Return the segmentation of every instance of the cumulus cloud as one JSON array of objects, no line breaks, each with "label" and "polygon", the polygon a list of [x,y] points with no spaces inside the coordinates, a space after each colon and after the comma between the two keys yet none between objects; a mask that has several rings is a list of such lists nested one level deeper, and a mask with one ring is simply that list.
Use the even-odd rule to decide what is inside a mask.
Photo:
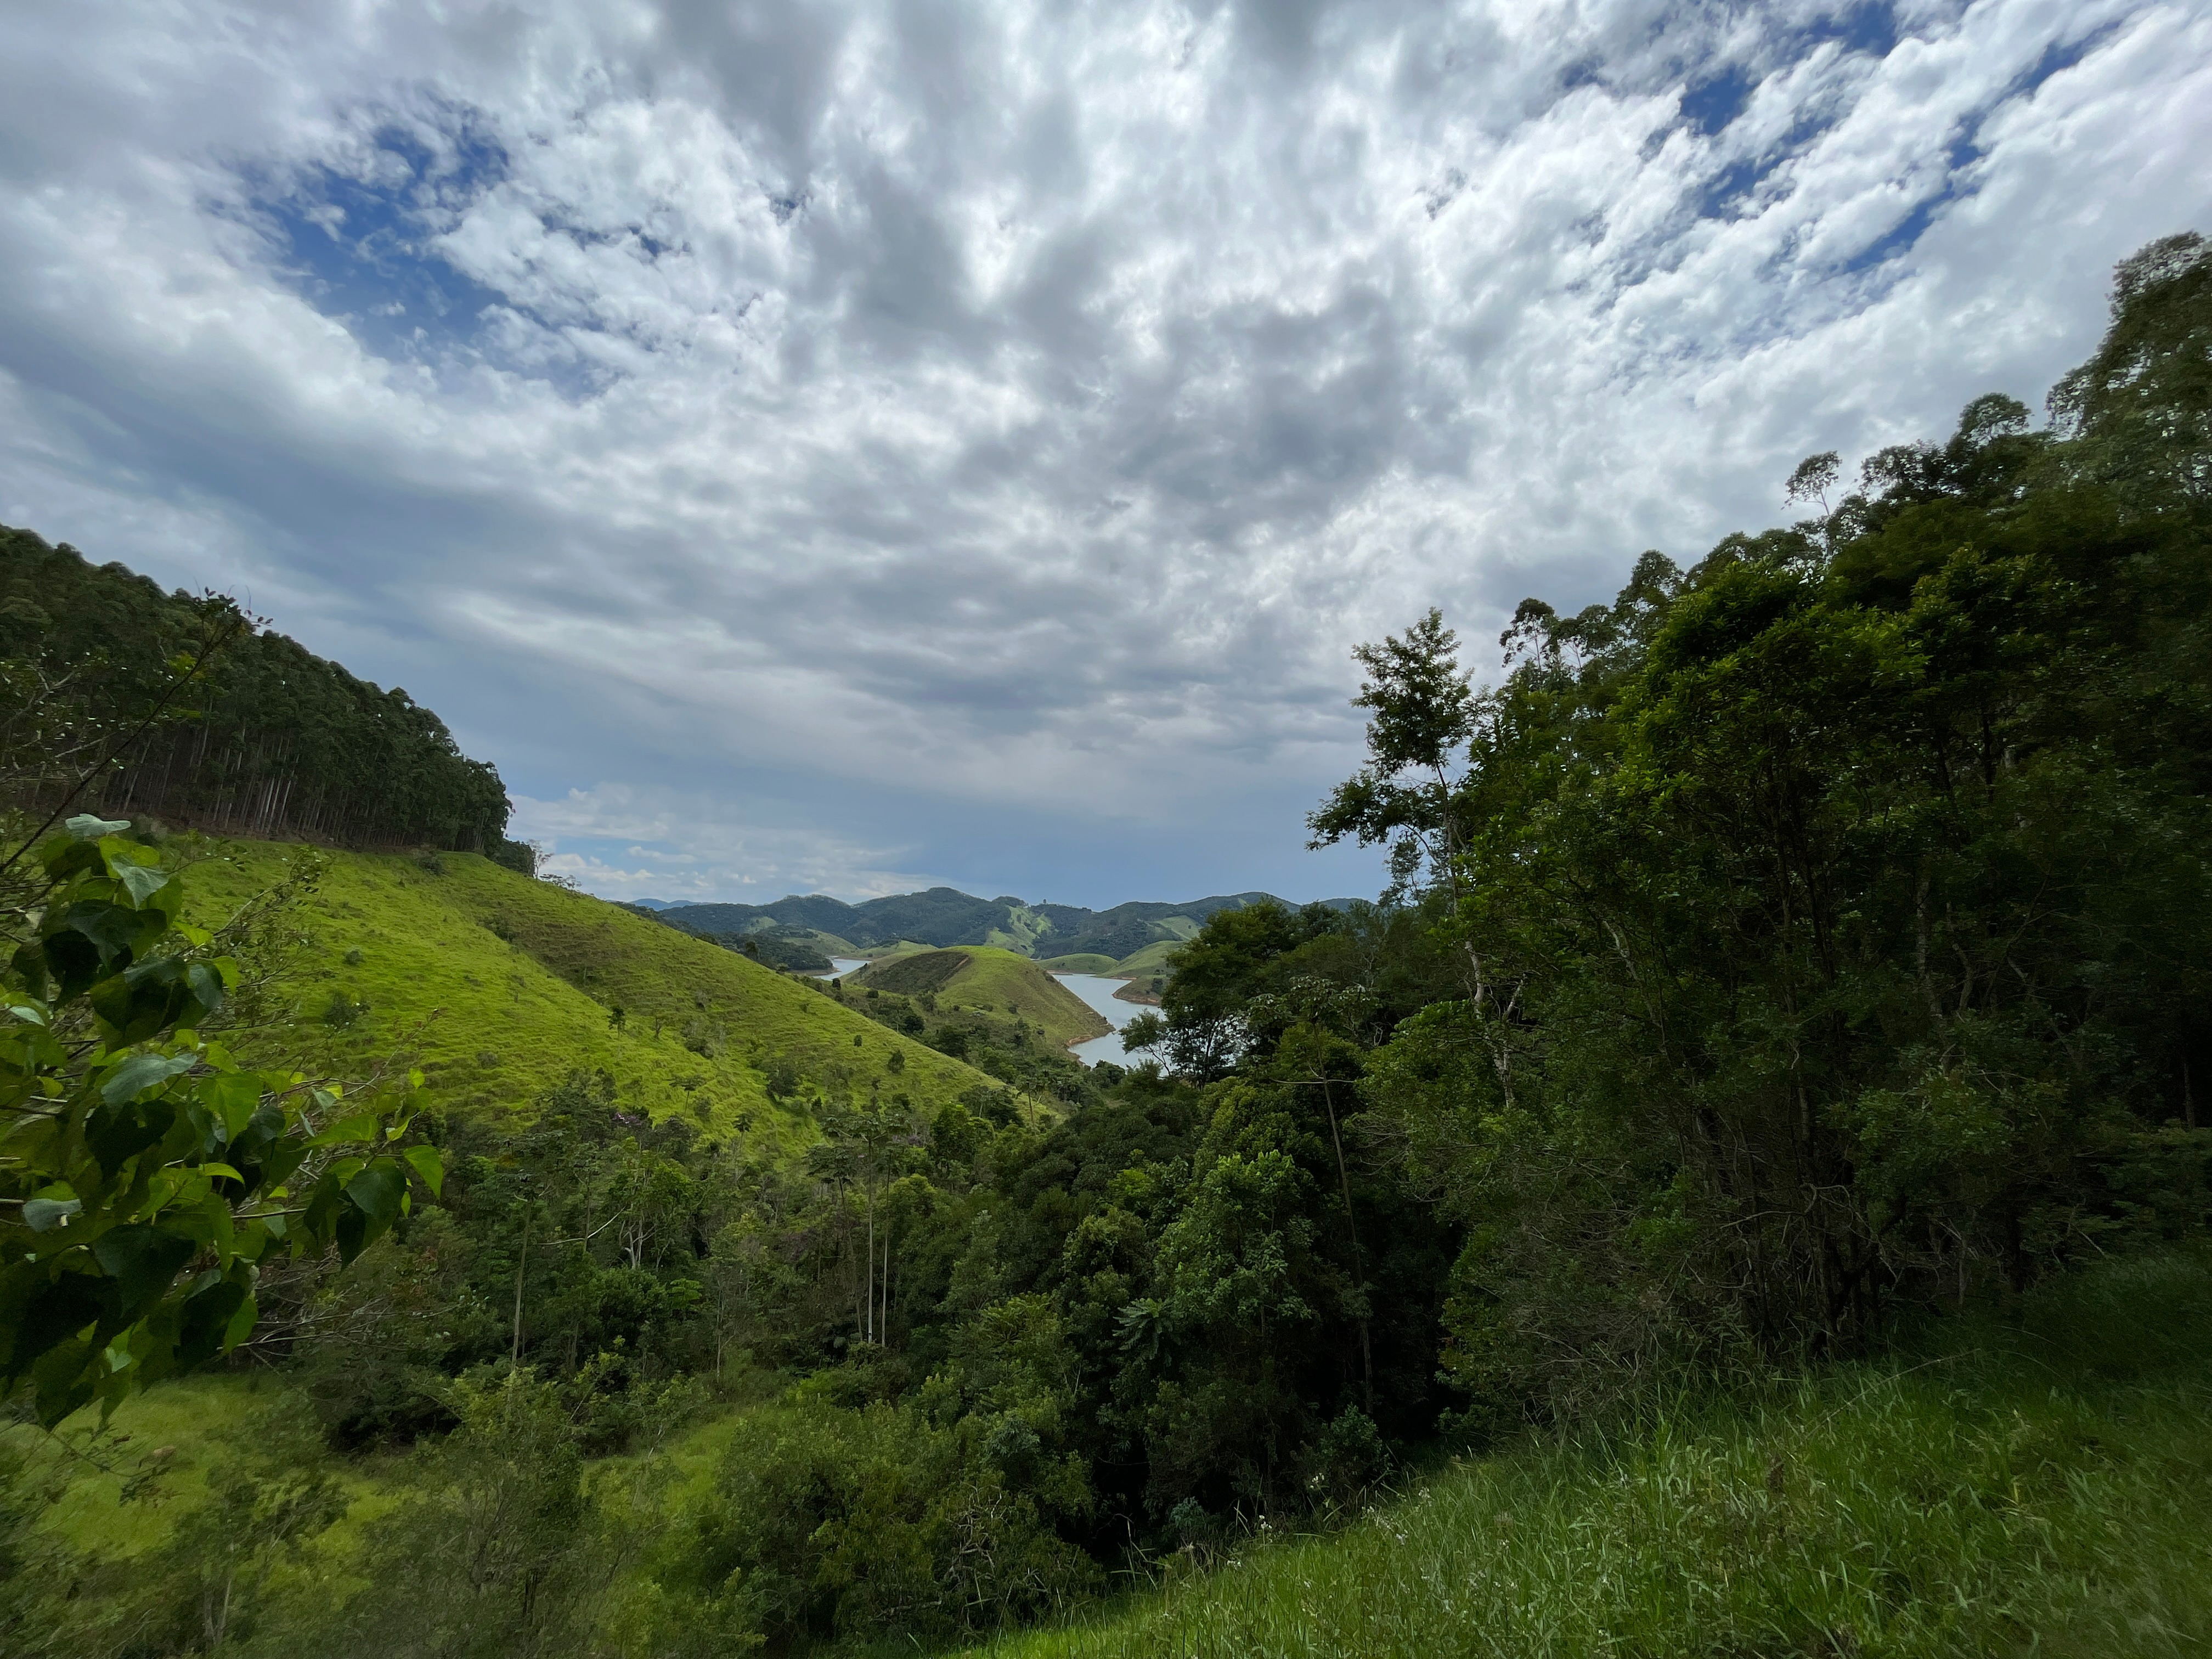
[{"label": "cumulus cloud", "polygon": [[728,802],[672,790],[605,783],[546,800],[517,797],[512,831],[540,848],[542,870],[611,897],[765,902],[791,892],[817,892],[831,887],[854,899],[909,891],[933,883],[933,878],[896,866],[902,848],[866,846],[831,832],[749,824],[734,819]]},{"label": "cumulus cloud", "polygon": [[1768,521],[1795,459],[1936,431],[1982,390],[2033,397],[2094,340],[2110,264],[2147,240],[2206,217],[2212,20],[2191,4],[2039,0],[1713,7],[1646,0],[1565,5],[711,3],[358,5],[93,3],[15,9],[0,95],[0,514],[176,580],[244,586],[309,643],[433,703],[516,785],[520,821],[611,894],[743,897],[778,884],[862,895],[927,871],[969,886],[1098,902],[1262,884],[1304,896],[1345,890],[1359,866],[1300,861],[1297,811],[1357,758],[1348,647],[1441,603],[1479,659],[1522,592],[1578,603],[1607,592],[1644,545],[1692,556],[1731,527]]}]

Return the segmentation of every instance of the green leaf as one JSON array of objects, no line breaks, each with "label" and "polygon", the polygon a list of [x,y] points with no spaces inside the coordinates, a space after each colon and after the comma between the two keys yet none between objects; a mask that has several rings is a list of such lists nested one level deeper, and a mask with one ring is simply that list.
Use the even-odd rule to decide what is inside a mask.
[{"label": "green leaf", "polygon": [[11,1382],[30,1370],[40,1358],[110,1311],[109,1287],[93,1273],[63,1272],[48,1279],[39,1277],[40,1270],[27,1264],[17,1264],[9,1277],[9,1320],[0,1327],[0,1376]]},{"label": "green leaf", "polygon": [[381,1227],[387,1226],[398,1216],[406,1189],[405,1174],[395,1160],[381,1158],[351,1180],[345,1188],[346,1197]]},{"label": "green leaf", "polygon": [[264,1187],[276,1187],[287,1181],[306,1158],[308,1150],[304,1142],[297,1139],[281,1139],[271,1146],[258,1158],[261,1182]]},{"label": "green leaf", "polygon": [[93,988],[90,996],[95,1010],[111,1033],[110,1041],[118,1044],[149,1040],[170,1030],[195,1025],[222,1001],[220,979],[205,964],[186,963],[173,957],[142,962]]},{"label": "green leaf", "polygon": [[121,834],[132,827],[128,820],[104,820],[91,813],[75,815],[65,821],[64,828],[71,837],[82,842],[94,842],[105,836]]},{"label": "green leaf", "polygon": [[235,1280],[225,1279],[204,1285],[187,1298],[183,1308],[173,1365],[179,1370],[199,1365],[223,1349],[227,1334],[244,1310],[249,1296],[246,1285]]},{"label": "green leaf", "polygon": [[173,878],[166,871],[136,863],[128,863],[117,869],[115,874],[137,906],[143,908],[149,900],[169,884]]},{"label": "green leaf", "polygon": [[143,1053],[131,1055],[111,1070],[100,1085],[100,1097],[109,1106],[118,1106],[132,1100],[148,1090],[192,1068],[196,1056]]},{"label": "green leaf", "polygon": [[131,1322],[163,1295],[198,1248],[194,1241],[144,1224],[127,1224],[104,1233],[93,1245],[93,1254],[101,1267],[115,1281],[121,1299],[123,1322]]},{"label": "green leaf", "polygon": [[42,1425],[51,1428],[94,1397],[94,1385],[88,1375],[88,1361],[94,1357],[93,1345],[75,1336],[46,1350],[36,1364],[29,1367],[34,1387],[34,1411]]},{"label": "green leaf", "polygon": [[441,1194],[443,1170],[441,1155],[437,1148],[427,1146],[418,1146],[406,1149],[403,1156],[434,1196]]},{"label": "green leaf", "polygon": [[80,1212],[82,1207],[82,1201],[74,1198],[67,1200],[31,1199],[22,1205],[22,1218],[33,1232],[45,1232],[66,1224],[69,1218]]},{"label": "green leaf", "polygon": [[112,1175],[131,1158],[163,1139],[176,1119],[175,1108],[166,1101],[157,1100],[142,1104],[125,1103],[96,1108],[87,1117],[83,1132],[85,1143],[104,1173]]},{"label": "green leaf", "polygon": [[250,1335],[258,1317],[258,1304],[254,1297],[249,1293],[243,1297],[223,1334],[222,1346],[224,1352],[234,1347]]}]

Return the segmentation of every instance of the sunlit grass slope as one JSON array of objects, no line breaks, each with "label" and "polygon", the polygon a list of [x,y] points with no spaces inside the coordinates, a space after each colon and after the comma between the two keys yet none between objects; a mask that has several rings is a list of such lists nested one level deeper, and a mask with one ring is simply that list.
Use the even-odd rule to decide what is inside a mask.
[{"label": "sunlit grass slope", "polygon": [[[659,1117],[678,1110],[716,1132],[746,1127],[750,1139],[793,1150],[814,1139],[807,1100],[847,1090],[904,1093],[927,1109],[994,1080],[841,1006],[820,990],[618,907],[520,876],[471,855],[441,854],[431,867],[408,856],[325,854],[322,878],[287,918],[302,939],[277,989],[297,1018],[279,1037],[246,1038],[248,1048],[279,1044],[279,1058],[356,1077],[395,1052],[413,1055],[448,1111],[522,1110],[578,1066],[611,1073],[623,1107]],[[206,1474],[269,1423],[301,1421],[306,1407],[272,1376],[203,1375],[164,1384],[123,1406],[113,1426],[128,1439],[97,1449],[95,1464],[24,1428],[0,1428],[31,1457],[34,1478],[64,1489],[45,1520],[76,1547],[128,1553],[159,1542],[204,1501]],[[280,878],[300,848],[256,842],[210,842],[186,876],[198,921],[212,924]],[[356,1510],[320,1548],[344,1550],[351,1525],[393,1500],[386,1477],[405,1486],[405,1459],[341,1464]],[[120,1503],[125,1478],[152,1468],[148,1454],[167,1449],[151,1497]],[[781,1106],[768,1099],[767,1073],[782,1060],[796,1072],[797,1091]],[[336,997],[368,1008],[349,1024],[331,1025],[322,1016]],[[887,1070],[893,1052],[907,1056],[900,1073]]]},{"label": "sunlit grass slope", "polygon": [[[623,1108],[659,1117],[678,1110],[721,1131],[742,1125],[793,1141],[813,1138],[805,1121],[807,1102],[869,1091],[904,1093],[926,1110],[990,1081],[981,1073],[862,1017],[810,985],[611,903],[522,877],[474,855],[448,854],[424,861],[404,855],[325,854],[324,874],[295,913],[308,937],[279,983],[297,1019],[280,1039],[285,1058],[355,1074],[395,1050],[415,1054],[447,1109],[523,1109],[577,1067],[609,1073]],[[255,842],[222,842],[191,868],[186,881],[202,919],[218,919],[280,878],[299,849]],[[767,1084],[781,1061],[795,1075],[782,1106],[770,1101]],[[347,1006],[367,1007],[347,1024]]]},{"label": "sunlit grass slope", "polygon": [[[1039,1028],[1050,1045],[1060,1047],[1107,1034],[1112,1026],[1054,979],[1041,963],[993,946],[955,946],[943,951],[929,952],[873,964],[850,982],[858,987],[877,986],[887,990],[933,994],[939,1010],[967,1009],[1000,1018],[1015,1014]],[[955,968],[954,959],[965,957],[965,963]]]},{"label": "sunlit grass slope", "polygon": [[1115,975],[1127,977],[1151,975],[1164,975],[1171,971],[1174,958],[1182,947],[1182,942],[1178,940],[1159,940],[1122,959],[1112,970]]},{"label": "sunlit grass slope", "polygon": [[1457,1467],[1335,1536],[1248,1544],[1218,1573],[1192,1576],[1073,1627],[1009,1638],[988,1650],[1000,1659],[1243,1659],[1243,1656],[1519,1659],[1595,1654],[1669,1659],[2029,1655],[2060,1659],[2179,1659],[2212,1652],[2212,1278],[2202,1262],[2170,1261],[2110,1269],[2039,1297],[2022,1326],[1947,1325],[1916,1358],[1832,1369],[1748,1405],[1654,1411],[1612,1433],[1522,1449]]},{"label": "sunlit grass slope", "polygon": [[[269,1373],[254,1376],[198,1375],[175,1379],[125,1401],[118,1409],[105,1436],[94,1442],[87,1437],[97,1414],[87,1413],[52,1437],[21,1424],[0,1427],[0,1436],[27,1458],[28,1479],[54,1485],[56,1497],[42,1520],[74,1547],[131,1554],[167,1538],[178,1519],[206,1502],[208,1478],[235,1438],[254,1436],[278,1414],[301,1414],[297,1401]],[[158,1485],[139,1489],[133,1483],[151,1472],[158,1474]]]}]

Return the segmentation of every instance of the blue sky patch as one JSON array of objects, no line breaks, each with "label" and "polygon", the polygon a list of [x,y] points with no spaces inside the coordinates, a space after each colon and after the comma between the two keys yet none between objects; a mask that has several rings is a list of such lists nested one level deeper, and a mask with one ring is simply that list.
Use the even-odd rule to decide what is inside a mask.
[{"label": "blue sky patch", "polygon": [[1802,57],[1820,45],[1835,41],[1847,51],[1879,58],[1887,58],[1901,39],[1892,0],[1870,0],[1867,3],[1817,17],[1796,33],[1802,47],[1796,55]]},{"label": "blue sky patch", "polygon": [[1686,88],[1680,106],[1682,116],[1699,134],[1709,137],[1720,133],[1743,112],[1758,84],[1758,78],[1741,64],[1729,64],[1716,74]]},{"label": "blue sky patch", "polygon": [[[386,360],[435,367],[458,355],[496,358],[484,327],[488,313],[512,312],[544,328],[547,325],[513,297],[480,282],[446,258],[435,240],[460,222],[471,206],[508,176],[510,161],[504,149],[465,115],[434,132],[395,122],[377,130],[370,151],[342,165],[316,162],[284,178],[258,179],[249,200],[262,227],[277,246],[276,273],[319,312],[343,324],[367,350]],[[532,365],[526,370],[542,379],[578,381],[569,391],[588,391],[586,374]],[[665,251],[639,233],[649,252]],[[565,234],[583,235],[570,226],[555,226]]]}]

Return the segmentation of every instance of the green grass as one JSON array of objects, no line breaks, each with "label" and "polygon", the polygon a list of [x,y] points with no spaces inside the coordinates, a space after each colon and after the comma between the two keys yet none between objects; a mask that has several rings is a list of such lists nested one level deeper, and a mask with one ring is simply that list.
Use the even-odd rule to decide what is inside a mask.
[{"label": "green grass", "polygon": [[[206,1478],[231,1438],[252,1434],[257,1424],[301,1408],[299,1401],[265,1374],[256,1376],[204,1375],[180,1378],[127,1400],[118,1408],[105,1434],[94,1435],[96,1416],[87,1413],[52,1436],[20,1424],[0,1428],[0,1436],[26,1456],[27,1479],[57,1490],[42,1521],[72,1547],[133,1555],[165,1540],[179,1520],[206,1502]],[[153,1470],[159,1480],[125,1499],[126,1484]]]},{"label": "green grass", "polygon": [[1174,959],[1182,947],[1182,940],[1158,940],[1122,959],[1113,970],[1117,975],[1130,977],[1169,973],[1172,969]]},{"label": "green grass", "polygon": [[[888,976],[878,973],[879,963],[849,982],[863,988],[874,984],[893,991],[928,989],[941,1011],[968,1009],[1000,1018],[1015,1014],[1040,1029],[1048,1042],[1057,1048],[1108,1034],[1111,1024],[1053,978],[1044,965],[1005,949],[970,945],[896,960],[896,969]],[[933,971],[953,957],[965,957],[966,963],[943,979]]]},{"label": "green grass", "polygon": [[[1211,1570],[1178,1556],[1158,1585],[1060,1627],[1011,1635],[975,1652],[998,1659],[1384,1658],[1957,1659],[2033,1655],[2063,1659],[2182,1659],[2212,1649],[2212,1262],[2184,1257],[2112,1266],[2046,1288],[2009,1317],[1940,1322],[1896,1358],[1824,1369],[1731,1399],[1665,1405],[1568,1440],[1538,1440],[1446,1467],[1337,1534],[1248,1538]],[[40,1480],[67,1474],[70,1487],[45,1520],[76,1546],[131,1554],[159,1542],[200,1503],[211,1461],[300,1401],[276,1378],[224,1376],[172,1382],[125,1404],[115,1424],[130,1439],[99,1452],[120,1469],[173,1445],[158,1493],[123,1504],[118,1480],[64,1460],[44,1438],[16,1427]],[[593,1465],[595,1487],[636,1491],[635,1525],[659,1529],[780,1407],[766,1397],[726,1407],[676,1431],[658,1450]],[[313,1546],[319,1569],[344,1577],[371,1526],[417,1478],[413,1453],[325,1462],[352,1498],[346,1516]]]},{"label": "green grass", "polygon": [[[969,1067],[866,1018],[811,985],[610,903],[520,876],[471,854],[443,854],[432,870],[410,856],[331,853],[319,889],[300,903],[295,917],[310,937],[279,982],[297,1020],[258,1056],[356,1074],[393,1051],[413,1054],[448,1109],[523,1109],[578,1066],[608,1072],[623,1106],[660,1118],[680,1110],[720,1133],[749,1124],[753,1133],[793,1146],[814,1139],[805,1102],[878,1086],[906,1094],[927,1111],[990,1080]],[[186,879],[199,920],[216,921],[278,878],[297,849],[267,843],[223,842],[191,868]],[[767,1073],[781,1060],[796,1068],[799,1096],[780,1106],[768,1098]],[[368,1008],[350,1026],[333,1027],[321,1017],[337,996]],[[900,1073],[888,1069],[893,1053],[905,1055]]]},{"label": "green grass", "polygon": [[1043,959],[1038,964],[1051,972],[1105,975],[1112,973],[1117,966],[1115,959],[1101,953],[1078,953]]},{"label": "green grass", "polygon": [[1665,1409],[1564,1443],[1534,1443],[1455,1467],[1333,1536],[1249,1540],[1216,1572],[1194,1572],[1066,1627],[1007,1638],[985,1650],[998,1659],[1119,1659],[1122,1656],[1620,1656],[1622,1659],[1759,1659],[2007,1655],[2160,1659],[2212,1651],[2212,1273],[2198,1260],[2115,1267],[2039,1295],[2015,1324],[1958,1322],[1935,1331],[1919,1357],[1830,1369],[1735,1403]]}]

